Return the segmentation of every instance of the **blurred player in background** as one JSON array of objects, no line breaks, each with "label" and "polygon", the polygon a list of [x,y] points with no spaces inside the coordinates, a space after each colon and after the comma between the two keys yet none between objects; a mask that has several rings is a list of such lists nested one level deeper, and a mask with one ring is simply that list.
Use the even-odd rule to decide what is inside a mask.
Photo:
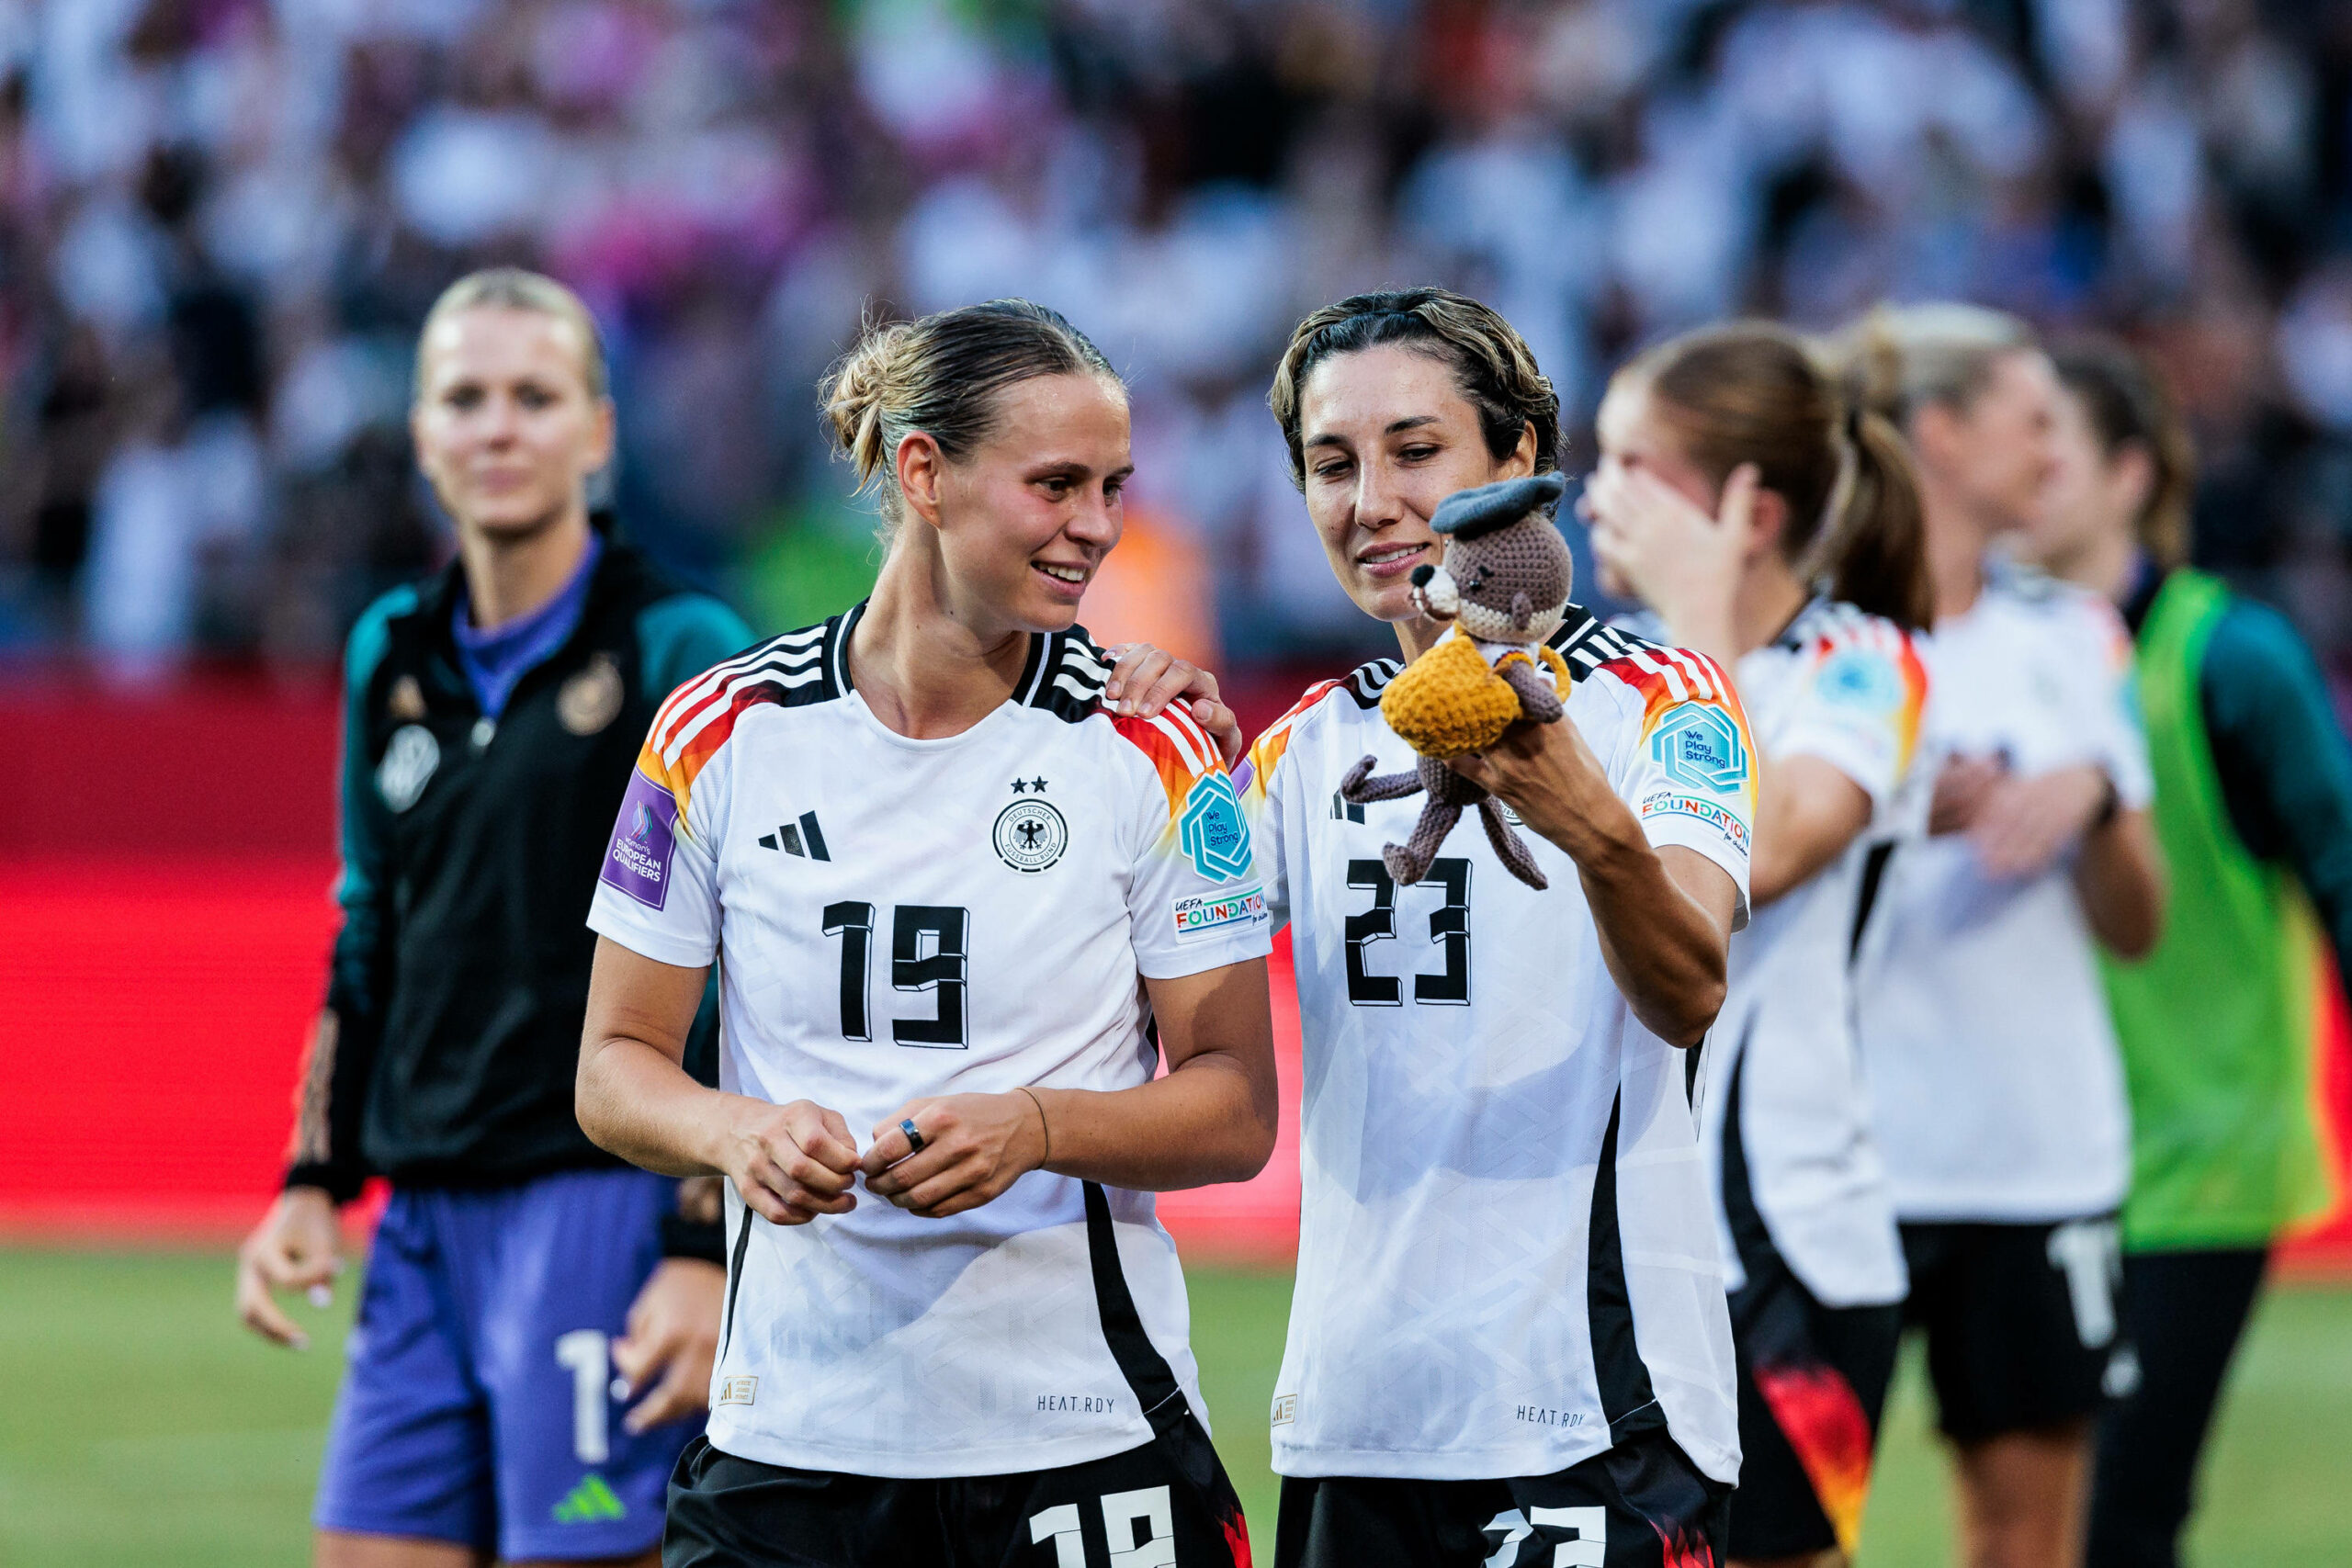
[{"label": "blurred player in background", "polygon": [[2144,956],[2162,923],[2162,872],[2149,818],[2150,768],[2130,686],[2130,643],[2113,609],[2093,594],[1987,558],[1995,538],[2032,520],[2052,471],[2055,373],[2022,323],[1988,310],[1938,305],[1876,310],[1846,337],[1849,385],[1865,407],[1902,430],[1911,449],[1924,507],[1935,619],[1920,763],[1935,778],[1928,840],[1899,849],[1887,863],[1858,974],[1859,1031],[1880,1148],[1893,1181],[1911,1278],[1907,1318],[1924,1326],[1940,1427],[1957,1449],[1962,1560],[1980,1568],[2054,1568],[2078,1560],[2092,1417],[2131,1375],[2119,1334],[2117,1216],[2129,1182],[2128,1110],[2095,950]]},{"label": "blurred player in background", "polygon": [[1729,995],[1708,1049],[1702,1121],[1722,1228],[1739,1375],[1741,1476],[1732,1505],[1728,1555],[1740,1563],[1804,1563],[1853,1557],[1867,1497],[1873,1445],[1898,1347],[1906,1277],[1885,1169],[1871,1138],[1853,1030],[1849,965],[1873,847],[1925,827],[1905,785],[1926,695],[1925,673],[1910,638],[1930,614],[1919,502],[1899,433],[1848,400],[1792,333],[1758,322],[1700,330],[1649,350],[1616,374],[1599,414],[1601,462],[1584,501],[1603,576],[1649,604],[1671,638],[1732,669],[1763,758],[1751,884],[1756,919],[1733,946]]},{"label": "blurred player in background", "polygon": [[[1748,736],[1722,671],[1706,658],[1620,635],[1573,604],[1552,643],[1576,677],[1562,722],[1531,727],[1455,766],[1514,807],[1552,886],[1540,893],[1509,874],[1482,834],[1456,830],[1421,883],[1400,888],[1380,856],[1413,829],[1419,800],[1353,807],[1337,794],[1342,776],[1369,752],[1385,773],[1414,762],[1377,705],[1399,663],[1382,660],[1315,688],[1251,747],[1248,787],[1271,907],[1292,926],[1304,1038],[1302,1234],[1289,1338],[1272,1415],[1274,1468],[1284,1476],[1276,1559],[1282,1568],[1532,1562],[1679,1564],[1717,1561],[1724,1502],[1739,1468],[1732,1348],[1714,1232],[1688,1096],[1693,1056],[1724,999],[1729,934],[1745,919],[1753,791]],[[1411,573],[1440,555],[1430,517],[1453,491],[1557,467],[1557,399],[1517,331],[1485,306],[1437,288],[1354,297],[1309,315],[1294,333],[1269,398],[1338,581],[1416,658],[1447,629],[1416,609]]]},{"label": "blurred player in background", "polygon": [[412,424],[419,462],[458,531],[458,559],[439,577],[378,600],[350,637],[342,787],[342,928],[305,1076],[287,1190],[242,1250],[236,1299],[243,1320],[271,1339],[305,1343],[271,1291],[325,1288],[338,1269],[336,1211],[375,1173],[393,1188],[372,1249],[314,1513],[318,1563],[380,1568],[636,1558],[659,1542],[667,1471],[700,1424],[724,1280],[716,1225],[681,1218],[678,1183],[628,1168],[587,1141],[572,1112],[572,1083],[594,942],[581,925],[639,738],[664,693],[751,637],[718,601],[673,586],[589,510],[587,483],[612,457],[615,421],[596,329],[579,299],[550,278],[502,269],[460,279],[433,306],[420,339]]},{"label": "blurred player in background", "polygon": [[[1239,803],[1212,742],[1187,716],[1114,717],[1101,702],[1110,661],[1073,625],[1084,589],[1119,537],[1130,447],[1126,391],[1095,347],[1057,314],[1015,299],[871,331],[834,374],[829,416],[862,481],[878,490],[891,542],[871,599],[820,625],[780,637],[682,686],[651,726],[594,903],[600,942],[578,1089],[581,1121],[601,1143],[655,1169],[730,1177],[731,1269],[713,1419],[673,1485],[666,1562],[687,1564],[1248,1563],[1246,1525],[1200,1418],[1182,1270],[1149,1192],[1251,1177],[1271,1155],[1278,1114],[1266,970],[1270,927]],[[706,972],[721,972],[725,1093],[701,1088],[679,1066]]]},{"label": "blurred player in background", "polygon": [[2192,459],[2186,429],[2150,370],[2120,344],[2088,344],[2059,353],[2055,472],[2048,498],[2019,547],[2052,573],[2116,602],[2137,638],[2137,682],[2155,777],[2154,827],[2171,875],[2165,934],[2143,961],[2103,963],[2131,1100],[2133,1172],[2123,1216],[2124,1326],[2137,1354],[2141,1382],[2103,1419],[2094,1478],[2088,1559],[2095,1568],[2175,1568],[2194,1491],[2198,1456],[2275,1240],[2329,1210],[2335,1199],[2315,1122],[2314,1050],[2325,969],[2318,960],[2323,931],[2342,973],[2352,959],[2352,761],[2319,668],[2284,616],[2187,566]]}]

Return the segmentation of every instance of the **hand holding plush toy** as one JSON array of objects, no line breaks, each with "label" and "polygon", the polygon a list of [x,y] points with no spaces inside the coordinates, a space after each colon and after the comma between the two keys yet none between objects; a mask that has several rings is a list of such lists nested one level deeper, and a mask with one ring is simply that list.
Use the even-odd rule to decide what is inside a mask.
[{"label": "hand holding plush toy", "polygon": [[1541,891],[1548,882],[1489,793],[1446,766],[1445,760],[1485,749],[1520,719],[1549,724],[1562,717],[1570,674],[1563,660],[1544,643],[1563,622],[1572,585],[1572,560],[1566,542],[1547,514],[1565,491],[1564,479],[1556,472],[1459,491],[1440,504],[1430,526],[1446,541],[1440,567],[1419,566],[1413,575],[1415,604],[1426,615],[1455,623],[1443,637],[1389,683],[1380,705],[1389,726],[1421,755],[1415,771],[1372,778],[1374,758],[1367,755],[1343,777],[1340,793],[1352,804],[1395,799],[1426,790],[1430,798],[1408,843],[1385,847],[1383,862],[1398,885],[1417,884],[1464,809],[1475,806],[1495,852],[1517,878]]}]

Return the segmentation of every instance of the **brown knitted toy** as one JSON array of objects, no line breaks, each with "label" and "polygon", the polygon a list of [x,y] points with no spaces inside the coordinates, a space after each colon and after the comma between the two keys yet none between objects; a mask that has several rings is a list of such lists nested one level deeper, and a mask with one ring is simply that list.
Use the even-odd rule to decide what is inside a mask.
[{"label": "brown knitted toy", "polygon": [[1447,541],[1440,567],[1419,566],[1413,575],[1415,604],[1426,615],[1456,622],[1444,637],[1389,683],[1380,705],[1389,726],[1421,755],[1414,771],[1372,778],[1375,758],[1366,755],[1341,779],[1340,795],[1356,805],[1427,792],[1429,799],[1407,844],[1385,846],[1383,861],[1396,883],[1410,886],[1421,879],[1464,808],[1476,807],[1494,851],[1512,874],[1541,891],[1549,882],[1489,793],[1446,766],[1445,760],[1486,749],[1521,718],[1549,724],[1562,716],[1570,671],[1544,641],[1562,624],[1572,583],[1572,562],[1566,542],[1544,511],[1561,498],[1566,483],[1556,472],[1457,491],[1441,503],[1430,525]]}]

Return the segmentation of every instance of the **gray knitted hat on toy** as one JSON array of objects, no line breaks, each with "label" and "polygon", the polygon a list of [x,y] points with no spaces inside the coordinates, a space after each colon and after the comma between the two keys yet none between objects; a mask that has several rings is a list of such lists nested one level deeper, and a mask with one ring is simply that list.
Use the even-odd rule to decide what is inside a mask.
[{"label": "gray knitted hat on toy", "polygon": [[1555,504],[1565,493],[1566,479],[1560,473],[1555,472],[1499,481],[1450,494],[1439,506],[1430,524],[1433,532],[1470,538],[1518,521],[1531,512]]}]

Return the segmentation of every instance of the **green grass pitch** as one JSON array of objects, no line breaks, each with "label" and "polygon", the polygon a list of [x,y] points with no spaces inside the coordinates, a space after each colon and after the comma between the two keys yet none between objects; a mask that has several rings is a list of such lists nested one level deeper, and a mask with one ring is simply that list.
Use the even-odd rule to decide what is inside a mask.
[{"label": "green grass pitch", "polygon": [[[0,1563],[88,1568],[172,1563],[176,1568],[291,1568],[307,1561],[307,1511],[348,1311],[348,1288],[327,1313],[295,1308],[319,1324],[313,1350],[288,1354],[254,1341],[231,1320],[229,1262],[215,1254],[0,1251]],[[2352,1288],[2300,1286],[2271,1293],[2242,1357],[2207,1477],[2190,1561],[2203,1568],[2352,1562]],[[1249,1509],[1261,1561],[1271,1559],[1276,1485],[1268,1472],[1265,1414],[1280,1358],[1289,1285],[1283,1275],[1199,1269],[1192,1273],[1194,1339],[1220,1446]],[[1948,1562],[1945,1485],[1915,1360],[1898,1387],[1863,1547],[1867,1568],[1929,1568]]]}]

